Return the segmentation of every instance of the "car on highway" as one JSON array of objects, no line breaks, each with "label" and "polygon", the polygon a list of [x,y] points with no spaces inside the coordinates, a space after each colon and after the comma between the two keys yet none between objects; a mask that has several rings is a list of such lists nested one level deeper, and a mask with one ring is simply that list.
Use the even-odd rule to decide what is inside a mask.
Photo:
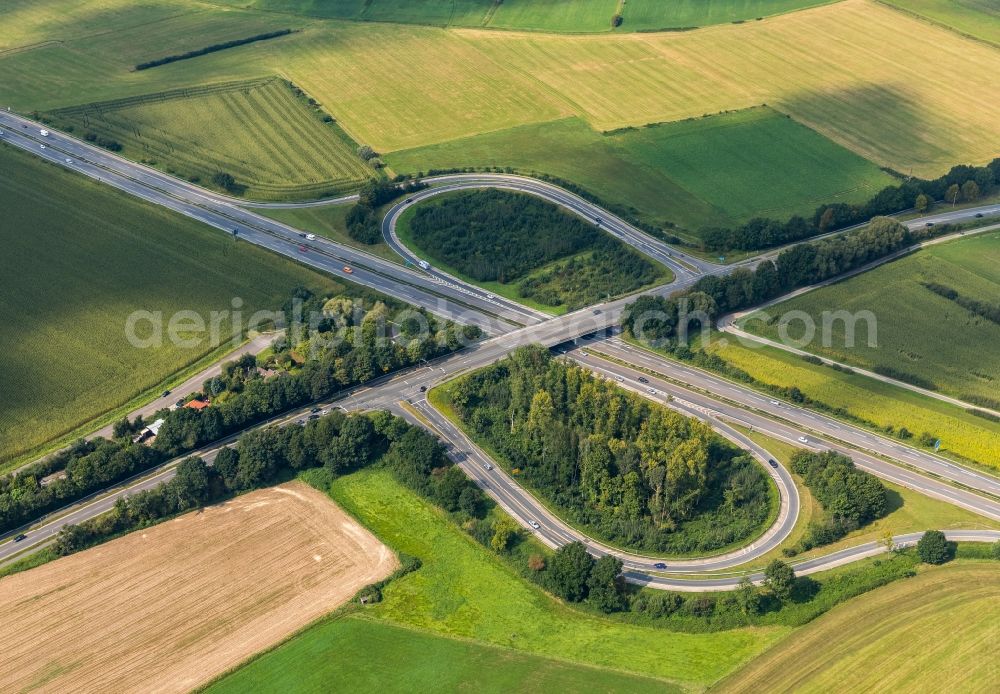
[{"label": "car on highway", "polygon": [[171,391],[170,390],[166,390],[162,392],[161,397],[166,397],[170,395]]},{"label": "car on highway", "polygon": [[593,312],[594,315],[599,315],[603,312],[599,309],[594,309]]},{"label": "car on highway", "polygon": [[413,202],[413,198],[411,197],[412,198],[408,198],[404,201],[408,204],[412,203]]},{"label": "car on highway", "polygon": [[533,529],[539,529],[540,527],[539,523],[538,523],[534,520],[529,520],[528,523]]},{"label": "car on highway", "polygon": [[770,403],[771,405],[780,406],[780,402],[776,400],[770,400]]},{"label": "car on highway", "polygon": [[343,267],[343,272],[347,274],[353,274],[353,269],[349,266],[344,265],[346,266]]},{"label": "car on highway", "polygon": [[657,390],[654,388],[651,387],[647,389],[647,392],[650,394],[655,395],[657,394]]},{"label": "car on highway", "polygon": [[489,293],[485,295],[487,299],[492,300],[496,298],[495,294]]},{"label": "car on highway", "polygon": [[808,438],[804,436],[799,436],[797,440],[799,442],[804,444],[808,443]]},{"label": "car on highway", "polygon": [[638,379],[638,382],[644,384],[645,384],[649,383],[648,379],[644,377],[640,376]]},{"label": "car on highway", "polygon": [[46,145],[45,144],[41,144],[40,147],[42,150],[46,149]]},{"label": "car on highway", "polygon": [[668,567],[665,563],[661,562],[658,562],[654,564],[654,568],[660,570],[664,570]]},{"label": "car on highway", "polygon": [[70,158],[66,158],[65,161],[68,164],[72,164],[73,162],[74,161]]},{"label": "car on highway", "polygon": [[304,245],[299,245],[298,248],[299,252],[305,253],[307,251],[307,247]]},{"label": "car on highway", "polygon": [[299,233],[300,238],[306,238],[306,233],[302,232]]},{"label": "car on highway", "polygon": [[426,392],[427,390],[427,386],[425,385],[421,385],[419,389],[421,393],[422,392]]},{"label": "car on highway", "polygon": [[615,378],[616,381],[620,382],[624,382],[624,377],[620,375],[616,375]]},{"label": "car on highway", "polygon": [[777,469],[779,466],[777,462],[773,459],[769,459],[768,462],[771,467]]},{"label": "car on highway", "polygon": [[17,535],[14,539],[14,543],[20,542],[26,539],[27,535],[22,533],[22,534]]},{"label": "car on highway", "polygon": [[488,471],[492,471],[493,469],[493,465],[487,462],[483,464],[484,469]]},{"label": "car on highway", "polygon": [[975,218],[982,218],[984,215],[981,213],[976,213],[975,216]]},{"label": "car on highway", "polygon": [[603,222],[602,221],[600,217],[595,217],[594,220],[595,220],[595,224],[599,225]]},{"label": "car on highway", "polygon": [[49,131],[45,129],[41,129],[40,132],[41,136],[46,137],[50,136],[49,135]]},{"label": "car on highway", "polygon": [[928,222],[924,225],[927,227],[933,227],[934,225],[934,223],[932,222]]},{"label": "car on highway", "polygon": [[315,234],[309,233],[310,234],[306,234],[306,239],[312,241],[310,240],[315,240],[316,238]]},{"label": "car on highway", "polygon": [[307,419],[310,420],[315,420],[319,419],[319,415],[317,414],[310,414]]},{"label": "car on highway", "polygon": [[313,413],[317,413],[321,412],[322,407],[316,406],[312,408],[311,408],[310,412]]}]

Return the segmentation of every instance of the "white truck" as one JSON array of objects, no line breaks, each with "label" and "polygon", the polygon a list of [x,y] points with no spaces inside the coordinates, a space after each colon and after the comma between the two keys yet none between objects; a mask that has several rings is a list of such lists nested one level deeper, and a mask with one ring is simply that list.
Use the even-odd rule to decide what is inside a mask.
[{"label": "white truck", "polygon": [[41,129],[40,131],[40,135],[44,137],[50,136],[49,135],[49,131],[45,129]]},{"label": "white truck", "polygon": [[421,268],[425,270],[429,270],[430,269],[430,265],[427,261],[423,260],[419,260],[418,263]]}]

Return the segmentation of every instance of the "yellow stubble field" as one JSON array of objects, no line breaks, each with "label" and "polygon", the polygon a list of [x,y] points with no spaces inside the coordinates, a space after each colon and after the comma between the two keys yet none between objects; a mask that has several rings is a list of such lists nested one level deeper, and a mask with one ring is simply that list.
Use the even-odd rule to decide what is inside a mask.
[{"label": "yellow stubble field", "polygon": [[392,552],[321,493],[301,483],[295,482],[241,496],[232,501],[182,516],[91,549],[0,580],[0,638],[4,644],[0,667],[0,691],[44,691],[187,692],[346,602],[361,587],[389,575],[398,565]]}]

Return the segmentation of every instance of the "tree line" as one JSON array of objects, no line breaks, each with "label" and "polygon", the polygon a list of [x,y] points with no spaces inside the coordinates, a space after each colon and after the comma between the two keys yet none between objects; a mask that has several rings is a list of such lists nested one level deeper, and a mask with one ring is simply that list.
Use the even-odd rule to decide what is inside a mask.
[{"label": "tree line", "polygon": [[481,514],[485,506],[483,494],[448,458],[442,445],[430,434],[385,411],[366,415],[346,415],[338,410],[300,426],[272,427],[245,433],[235,445],[220,450],[211,466],[197,456],[180,461],[174,478],[151,489],[119,498],[111,512],[80,524],[66,527],[60,533],[54,547],[59,555],[72,553],[115,535],[152,524],[165,518],[248,491],[277,483],[304,470],[322,468],[327,481],[378,462],[388,468],[400,482],[449,511],[463,510],[471,514]]},{"label": "tree line", "polygon": [[290,34],[292,30],[288,28],[259,34],[248,37],[210,45],[202,48],[179,54],[175,54],[152,60],[139,63],[134,66],[135,70],[139,71],[179,61],[201,56],[226,49]]},{"label": "tree line", "polygon": [[726,275],[706,275],[688,289],[677,292],[669,297],[643,296],[627,307],[622,320],[623,329],[658,346],[676,345],[679,337],[682,342],[688,331],[702,328],[703,324],[729,312],[745,309],[799,288],[842,274],[907,247],[918,241],[948,232],[949,228],[944,225],[912,231],[897,221],[886,217],[877,217],[865,227],[839,235],[793,246],[781,252],[774,261],[764,260],[753,270],[739,267]]},{"label": "tree line", "polygon": [[801,476],[813,496],[819,501],[824,511],[823,517],[810,523],[808,530],[796,547],[784,550],[787,557],[840,539],[851,532],[887,514],[887,489],[877,477],[857,468],[849,457],[833,451],[815,452],[800,450],[795,453],[791,460],[792,471]]},{"label": "tree line", "polygon": [[[191,450],[210,443],[283,412],[330,396],[338,391],[452,351],[480,335],[478,328],[442,321],[424,312],[413,311],[414,322],[404,320],[393,340],[382,337],[388,333],[389,310],[385,303],[375,302],[370,308],[346,298],[328,299],[299,288],[294,296],[301,301],[303,314],[317,313],[325,316],[311,336],[288,335],[275,341],[275,360],[295,367],[265,379],[258,369],[256,358],[251,354],[224,365],[222,376],[206,381],[202,391],[213,400],[211,406],[200,411],[183,407],[158,411],[152,418],[164,420],[152,445],[133,443],[130,437],[143,423],[118,422],[114,430],[119,438],[77,442],[66,451],[0,480],[0,532],[11,530],[39,516]],[[413,324],[418,316],[431,328],[421,337]],[[66,475],[43,485],[43,477],[61,471]],[[291,325],[292,302],[285,305],[286,325]]]},{"label": "tree line", "polygon": [[863,223],[876,217],[913,209],[925,213],[937,199],[952,204],[962,201],[974,202],[1000,185],[1000,157],[980,167],[964,165],[954,167],[941,177],[931,180],[911,179],[901,184],[885,187],[864,204],[832,203],[819,206],[811,217],[794,216],[784,222],[766,218],[754,218],[735,228],[714,227],[703,229],[700,234],[703,248],[715,252],[735,250],[752,251],[789,243],[850,226]]},{"label": "tree line", "polygon": [[497,363],[460,380],[449,390],[454,410],[475,437],[495,450],[517,478],[541,495],[571,521],[610,542],[647,551],[683,553],[712,550],[749,537],[765,522],[770,504],[769,487],[763,472],[748,456],[716,436],[709,426],[630,393],[556,358],[541,347],[523,347]]},{"label": "tree line", "polygon": [[1000,304],[977,300],[963,295],[951,287],[935,282],[922,282],[923,286],[936,294],[957,304],[973,314],[1000,325]]}]

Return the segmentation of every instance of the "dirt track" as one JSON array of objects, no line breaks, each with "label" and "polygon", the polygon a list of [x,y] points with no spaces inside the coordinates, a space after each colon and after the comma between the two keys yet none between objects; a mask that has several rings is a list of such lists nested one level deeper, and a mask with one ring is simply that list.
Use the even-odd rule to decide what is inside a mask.
[{"label": "dirt track", "polygon": [[181,692],[201,684],[348,600],[360,587],[389,575],[398,564],[390,550],[319,492],[301,483],[288,483],[194,513],[0,581],[0,691]]}]

